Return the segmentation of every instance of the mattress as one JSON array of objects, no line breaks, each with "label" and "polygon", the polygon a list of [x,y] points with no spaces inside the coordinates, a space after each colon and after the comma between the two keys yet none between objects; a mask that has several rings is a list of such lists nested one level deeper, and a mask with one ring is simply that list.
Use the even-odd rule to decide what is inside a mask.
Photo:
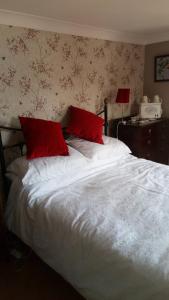
[{"label": "mattress", "polygon": [[169,299],[169,167],[129,155],[115,162],[92,168],[86,172],[82,172],[76,181],[58,189],[54,179],[27,186],[23,186],[20,180],[16,177],[13,181],[9,196],[6,213],[6,220],[8,228],[16,234],[27,244],[50,266],[60,274],[68,281],[88,300],[104,300],[123,299],[127,300],[162,299]]}]

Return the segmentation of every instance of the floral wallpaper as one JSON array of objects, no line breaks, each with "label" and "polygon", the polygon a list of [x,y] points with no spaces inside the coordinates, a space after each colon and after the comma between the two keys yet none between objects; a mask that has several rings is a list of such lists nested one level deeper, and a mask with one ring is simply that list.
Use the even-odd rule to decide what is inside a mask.
[{"label": "floral wallpaper", "polygon": [[129,115],[132,104],[138,102],[142,95],[143,83],[144,51],[145,47],[126,43],[114,42],[56,33],[16,27],[0,25],[0,124],[9,125],[18,125],[18,115],[57,120],[64,120],[68,106],[71,104],[96,112],[102,107],[104,98],[109,96],[109,117],[118,117],[121,113],[121,107],[117,104],[113,104],[117,91],[118,87],[127,87],[131,88],[131,94],[130,105],[127,105],[125,113]]}]

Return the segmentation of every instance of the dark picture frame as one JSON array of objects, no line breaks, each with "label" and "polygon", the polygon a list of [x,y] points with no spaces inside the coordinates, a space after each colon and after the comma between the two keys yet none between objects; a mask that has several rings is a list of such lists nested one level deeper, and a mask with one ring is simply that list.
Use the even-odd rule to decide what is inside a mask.
[{"label": "dark picture frame", "polygon": [[154,81],[159,82],[169,81],[169,54],[167,55],[156,56],[154,60]]}]

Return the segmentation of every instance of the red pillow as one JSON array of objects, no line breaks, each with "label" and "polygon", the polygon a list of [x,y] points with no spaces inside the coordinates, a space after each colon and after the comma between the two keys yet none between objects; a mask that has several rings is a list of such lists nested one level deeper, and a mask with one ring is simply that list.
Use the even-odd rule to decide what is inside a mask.
[{"label": "red pillow", "polygon": [[44,157],[60,155],[64,156],[69,155],[68,150],[68,148],[66,144],[63,136],[61,127],[59,123],[45,120],[31,118],[23,117],[19,117],[25,140],[27,148],[27,158],[30,159],[41,157]]},{"label": "red pillow", "polygon": [[96,143],[103,144],[102,133],[104,121],[101,117],[99,117],[93,113],[73,106],[69,106],[70,114],[70,119],[69,124],[66,130],[67,132],[68,133],[76,136]]}]

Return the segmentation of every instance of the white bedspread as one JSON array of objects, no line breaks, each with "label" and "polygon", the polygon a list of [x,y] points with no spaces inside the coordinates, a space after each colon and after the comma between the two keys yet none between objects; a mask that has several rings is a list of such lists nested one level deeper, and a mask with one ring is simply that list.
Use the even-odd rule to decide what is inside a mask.
[{"label": "white bedspread", "polygon": [[130,156],[108,165],[91,169],[87,172],[79,172],[79,178],[76,182],[58,190],[54,179],[34,185],[22,187],[16,179],[13,183],[9,198],[6,214],[8,228],[16,233],[23,240],[34,249],[39,256],[66,279],[87,299],[94,300],[112,300],[116,299],[135,300],[155,299],[162,300],[169,299],[169,167]]}]

